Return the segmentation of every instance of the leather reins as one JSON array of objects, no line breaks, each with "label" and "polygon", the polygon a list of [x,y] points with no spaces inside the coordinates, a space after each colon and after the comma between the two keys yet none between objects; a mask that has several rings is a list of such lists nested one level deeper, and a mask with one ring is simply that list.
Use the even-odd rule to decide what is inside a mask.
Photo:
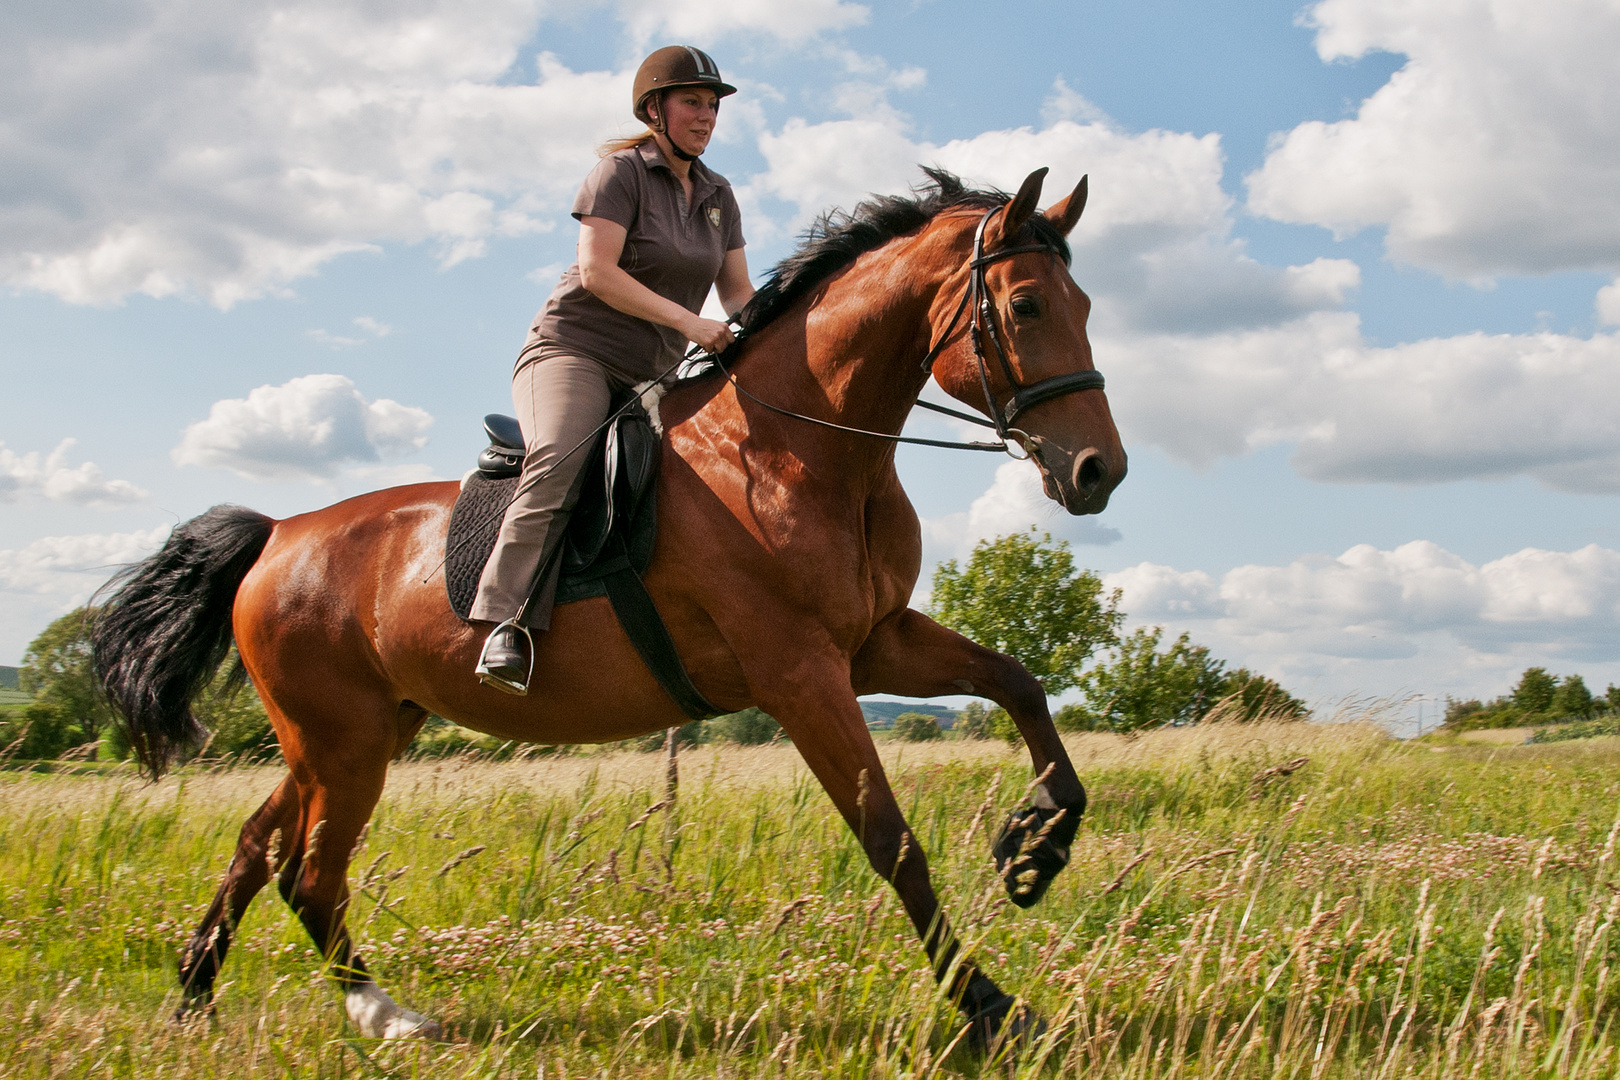
[{"label": "leather reins", "polygon": [[[906,444],[1013,454],[1007,442],[1016,441],[1028,456],[1038,457],[1039,438],[1013,427],[1019,415],[1042,402],[1072,393],[1105,387],[1104,375],[1094,369],[1050,377],[1025,386],[1017,379],[997,328],[985,271],[990,264],[1024,253],[1043,252],[1058,256],[1058,248],[1042,243],[1013,246],[984,253],[984,235],[992,216],[1006,209],[1003,204],[986,212],[976,227],[967,287],[942,335],[923,357],[922,370],[931,373],[933,363],[950,340],[964,313],[970,310],[969,333],[989,420],[918,399],[916,406],[995,430],[1000,442],[958,442],[910,437],[837,424],[775,406],[742,388],[731,369],[722,361],[718,364],[739,394],[776,413],[827,428]],[[997,406],[990,384],[988,360],[982,343],[986,335],[991,341],[1004,378],[1014,392],[1004,409]]]}]

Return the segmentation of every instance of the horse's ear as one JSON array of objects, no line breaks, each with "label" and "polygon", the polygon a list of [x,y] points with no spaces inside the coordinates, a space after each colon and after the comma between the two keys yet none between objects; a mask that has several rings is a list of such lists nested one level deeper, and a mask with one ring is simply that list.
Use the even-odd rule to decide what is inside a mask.
[{"label": "horse's ear", "polygon": [[1016,195],[1007,206],[1002,223],[1003,236],[1009,239],[1015,236],[1036,210],[1044,178],[1048,171],[1047,167],[1041,167],[1028,175]]},{"label": "horse's ear", "polygon": [[1082,176],[1074,191],[1064,200],[1047,209],[1044,214],[1045,218],[1065,236],[1069,234],[1082,215],[1088,196],[1088,176]]}]

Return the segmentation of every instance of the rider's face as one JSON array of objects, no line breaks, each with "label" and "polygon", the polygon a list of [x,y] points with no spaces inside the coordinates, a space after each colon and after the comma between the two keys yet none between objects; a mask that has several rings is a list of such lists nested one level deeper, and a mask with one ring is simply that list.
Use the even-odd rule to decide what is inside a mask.
[{"label": "rider's face", "polygon": [[706,148],[713,132],[718,110],[718,96],[714,91],[700,88],[681,88],[664,95],[662,105],[665,112],[665,133],[674,145],[686,153],[696,155],[701,154]]}]

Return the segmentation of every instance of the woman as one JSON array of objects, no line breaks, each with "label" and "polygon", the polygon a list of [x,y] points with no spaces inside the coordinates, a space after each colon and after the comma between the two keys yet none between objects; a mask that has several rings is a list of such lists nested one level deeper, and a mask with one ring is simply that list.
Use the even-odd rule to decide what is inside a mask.
[{"label": "woman", "polygon": [[[511,694],[525,695],[534,655],[530,628],[548,629],[560,566],[557,552],[590,454],[584,451],[560,460],[608,417],[612,395],[658,376],[684,353],[688,340],[710,351],[723,350],[734,338],[727,324],[697,315],[712,284],[727,312],[737,312],[751,295],[738,207],[727,181],[698,161],[712,137],[720,98],[734,93],[705,52],[684,45],[654,51],[639,67],[633,86],[633,112],[648,128],[638,136],[611,142],[577,194],[572,213],[581,222],[577,261],[565,274],[531,328],[514,373],[514,404],[527,445],[518,497],[506,511],[496,548],[481,577],[470,619],[497,624],[486,640],[475,672],[483,682]],[[514,620],[533,592],[522,626]]]}]

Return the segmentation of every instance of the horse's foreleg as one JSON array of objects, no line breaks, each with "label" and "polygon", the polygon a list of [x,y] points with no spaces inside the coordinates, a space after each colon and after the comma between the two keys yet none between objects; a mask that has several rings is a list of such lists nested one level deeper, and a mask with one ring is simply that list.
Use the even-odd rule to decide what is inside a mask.
[{"label": "horse's foreleg", "polygon": [[1023,736],[1040,780],[1030,805],[1010,817],[992,848],[1011,900],[1020,907],[1032,907],[1043,895],[1055,876],[1068,863],[1069,849],[1086,805],[1086,794],[1054,726],[1039,682],[1016,660],[979,645],[908,608],[880,622],[854,660],[852,675],[856,693],[886,693],[915,698],[967,693],[988,698],[1005,708]]},{"label": "horse's foreleg", "polygon": [[266,801],[244,824],[233,860],[214,899],[183,952],[178,970],[184,998],[174,1017],[179,1020],[189,1013],[211,1009],[213,984],[225,958],[234,931],[256,894],[268,881],[279,860],[281,846],[293,847],[299,818],[299,797],[291,775],[284,778]]},{"label": "horse's foreleg", "polygon": [[[796,691],[788,700],[772,700],[763,694],[761,705],[781,723],[853,832],[857,835],[874,870],[892,885],[921,939],[935,975],[973,1025],[971,1035],[976,1044],[984,1045],[1001,1032],[1015,1001],[969,961],[959,957],[960,946],[933,889],[926,854],[902,815],[846,677],[796,681]],[[1029,1017],[1021,1015],[1017,1024],[1021,1031]]]}]

